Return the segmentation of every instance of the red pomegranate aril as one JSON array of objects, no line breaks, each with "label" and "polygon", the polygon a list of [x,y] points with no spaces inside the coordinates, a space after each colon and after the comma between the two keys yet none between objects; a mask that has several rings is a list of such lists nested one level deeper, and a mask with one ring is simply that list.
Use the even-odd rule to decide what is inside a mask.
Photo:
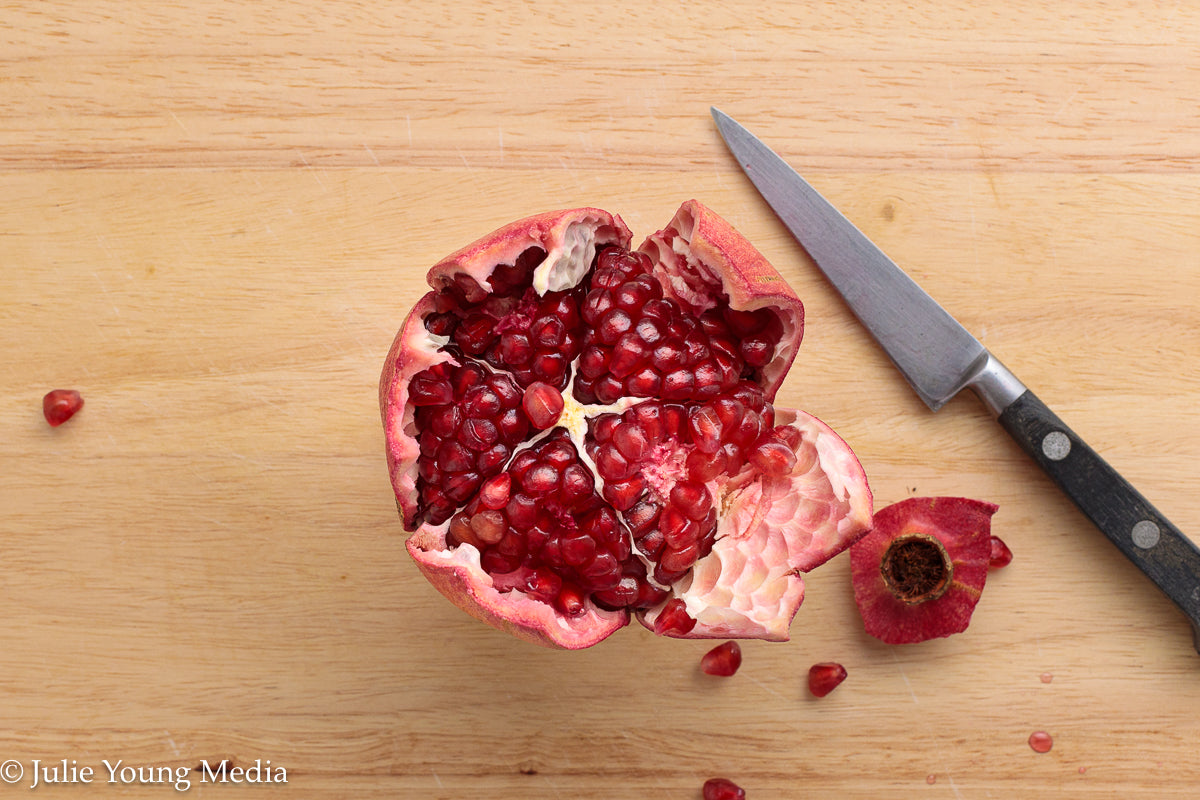
[{"label": "red pomegranate aril", "polygon": [[614,377],[623,379],[634,373],[646,358],[645,345],[634,333],[624,333],[613,348],[609,366],[609,370]]},{"label": "red pomegranate aril", "polygon": [[558,422],[564,407],[564,400],[560,391],[555,387],[543,382],[534,382],[527,387],[521,401],[523,409],[531,424],[536,428],[540,430],[548,429]]},{"label": "red pomegranate aril", "polygon": [[724,778],[713,778],[706,781],[703,787],[703,800],[746,800],[746,795],[744,790],[734,782]]},{"label": "red pomegranate aril", "polygon": [[595,488],[595,483],[591,472],[580,464],[574,463],[565,467],[562,472],[561,487],[564,505],[573,505],[591,495]]},{"label": "red pomegranate aril", "polygon": [[595,458],[596,467],[599,474],[605,481],[618,481],[631,477],[637,470],[637,466],[624,457],[615,445],[611,443],[600,447]]},{"label": "red pomegranate aril", "polygon": [[636,546],[639,551],[648,558],[657,561],[660,557],[666,545],[664,536],[660,530],[653,529],[638,538],[636,542]]},{"label": "red pomegranate aril", "polygon": [[58,427],[73,417],[82,407],[84,403],[82,396],[77,390],[71,390],[55,389],[45,394],[43,398],[43,415],[50,427]]},{"label": "red pomegranate aril", "polygon": [[614,308],[606,313],[596,328],[595,335],[600,343],[611,346],[616,344],[619,338],[633,327],[633,320],[625,310]]},{"label": "red pomegranate aril", "polygon": [[661,377],[652,368],[646,367],[626,378],[625,383],[626,392],[632,397],[651,397],[657,395],[661,387]]},{"label": "red pomegranate aril", "polygon": [[607,373],[610,357],[610,351],[596,346],[589,346],[583,350],[578,363],[578,371],[582,377],[593,380]]},{"label": "red pomegranate aril", "polygon": [[470,520],[470,526],[477,539],[485,545],[496,544],[501,540],[507,531],[507,523],[503,515],[497,510],[485,510],[474,515]]},{"label": "red pomegranate aril", "polygon": [[696,397],[701,398],[713,397],[723,389],[721,372],[711,361],[697,365],[694,375],[694,392]]},{"label": "red pomegranate aril", "polygon": [[717,646],[708,651],[701,659],[701,670],[708,675],[727,677],[734,675],[740,667],[742,660],[742,654],[741,649],[737,642],[731,640]]},{"label": "red pomegranate aril", "polygon": [[505,508],[506,515],[511,525],[526,529],[532,527],[536,522],[538,514],[538,503],[531,496],[521,493],[513,494]]},{"label": "red pomegranate aril", "polygon": [[684,572],[695,563],[699,555],[699,545],[697,541],[693,541],[677,549],[671,547],[669,543],[662,553],[658,563],[665,572]]},{"label": "red pomegranate aril", "polygon": [[573,566],[580,566],[590,561],[596,555],[596,542],[592,537],[585,535],[567,536],[559,540],[560,551],[564,561]]},{"label": "red pomegranate aril", "polygon": [[834,662],[821,662],[813,665],[810,669],[808,677],[808,686],[811,693],[816,697],[821,698],[826,696],[845,680],[848,674],[846,670],[841,664]]},{"label": "red pomegranate aril", "polygon": [[566,327],[562,320],[552,316],[547,316],[536,320],[530,328],[530,336],[532,341],[541,347],[550,348],[556,348],[561,346],[566,332]]},{"label": "red pomegranate aril", "polygon": [[482,452],[496,443],[499,438],[499,431],[494,423],[485,419],[467,418],[460,429],[459,440],[469,449],[476,452]]},{"label": "red pomegranate aril", "polygon": [[650,445],[645,434],[639,426],[634,423],[627,422],[618,426],[613,430],[612,442],[620,454],[630,462],[639,462],[647,455]]},{"label": "red pomegranate aril", "polygon": [[993,535],[990,539],[991,553],[988,565],[989,569],[997,569],[1005,567],[1013,561],[1013,554],[1011,550],[1002,539]]},{"label": "red pomegranate aril", "polygon": [[697,449],[688,454],[686,461],[686,468],[690,480],[705,483],[726,472],[726,457],[724,451],[720,450],[712,454],[707,454]]},{"label": "red pomegranate aril", "polygon": [[696,620],[687,613],[685,602],[675,597],[666,603],[656,619],[654,627],[655,633],[662,635],[669,633],[680,634],[685,634],[691,631],[695,626]]},{"label": "red pomegranate aril", "polygon": [[510,331],[502,332],[497,347],[497,354],[504,363],[511,366],[520,366],[528,363],[533,356],[534,349],[527,335],[517,331]]},{"label": "red pomegranate aril", "polygon": [[486,475],[495,474],[507,461],[512,452],[505,444],[496,444],[479,454],[476,460],[476,465],[480,472]]},{"label": "red pomegranate aril", "polygon": [[507,473],[501,473],[490,478],[482,484],[479,496],[480,502],[486,509],[499,510],[505,508],[509,501],[511,488],[511,476]]},{"label": "red pomegranate aril", "polygon": [[643,500],[636,503],[626,510],[624,515],[627,523],[635,536],[644,533],[652,528],[657,522],[661,509],[657,503],[649,500]]},{"label": "red pomegranate aril", "polygon": [[593,599],[601,606],[608,609],[616,609],[636,606],[639,598],[639,583],[636,577],[629,575],[625,575],[618,581],[617,585],[609,589],[599,591],[593,594]]},{"label": "red pomegranate aril", "polygon": [[583,596],[578,588],[570,585],[564,585],[556,597],[555,606],[568,617],[578,617],[586,612],[586,607]]},{"label": "red pomegranate aril", "polygon": [[676,400],[688,398],[693,390],[695,383],[695,377],[693,373],[682,368],[668,373],[663,377],[662,395],[665,399]]},{"label": "red pomegranate aril", "polygon": [[593,385],[593,390],[599,402],[603,404],[611,404],[615,403],[623,396],[624,390],[624,384],[614,376],[610,374],[602,377]]},{"label": "red pomegranate aril", "polygon": [[606,481],[604,486],[603,493],[604,498],[618,511],[625,511],[629,509],[642,497],[646,490],[646,484],[644,478],[636,475],[626,480],[612,481]]},{"label": "red pomegranate aril", "polygon": [[471,469],[475,463],[474,456],[459,443],[454,441],[445,441],[439,447],[436,454],[436,466],[443,472],[463,472]]},{"label": "red pomegranate aril", "polygon": [[769,363],[773,355],[774,345],[761,335],[741,340],[739,347],[739,353],[745,362],[752,367],[762,367]]},{"label": "red pomegranate aril", "polygon": [[779,476],[790,474],[795,467],[797,462],[796,454],[785,444],[780,441],[768,439],[755,448],[749,455],[749,461],[766,475]]},{"label": "red pomegranate aril", "polygon": [[690,520],[703,520],[712,508],[712,496],[709,490],[703,483],[691,482],[678,482],[671,490],[669,495],[672,505]]},{"label": "red pomegranate aril", "polygon": [[444,439],[452,438],[456,433],[462,421],[462,413],[456,405],[449,404],[440,406],[426,406],[431,412],[428,417],[430,429],[438,437]]},{"label": "red pomegranate aril", "polygon": [[713,454],[720,449],[722,441],[722,423],[715,408],[704,406],[694,413],[688,420],[688,424],[692,440],[699,452],[706,454]]},{"label": "red pomegranate aril", "polygon": [[481,483],[480,476],[474,472],[463,472],[445,476],[443,486],[446,497],[457,504],[463,504],[475,493]]},{"label": "red pomegranate aril", "polygon": [[668,547],[678,550],[696,541],[698,536],[698,527],[677,509],[669,506],[663,510],[659,518],[658,527],[665,537]]},{"label": "red pomegranate aril", "polygon": [[412,379],[409,385],[410,401],[416,406],[442,405],[454,401],[454,392],[449,382],[420,373]]},{"label": "red pomegranate aril", "polygon": [[668,339],[665,343],[661,344],[652,351],[650,362],[653,367],[665,375],[683,367],[687,363],[682,343],[676,339]]},{"label": "red pomegranate aril", "polygon": [[483,549],[483,544],[477,537],[471,526],[466,514],[457,514],[451,518],[447,534],[449,539],[456,544],[469,544],[479,549]]},{"label": "red pomegranate aril", "polygon": [[556,488],[559,480],[559,472],[548,464],[539,464],[531,469],[525,476],[522,482],[523,489],[533,495],[539,495],[548,493]]}]

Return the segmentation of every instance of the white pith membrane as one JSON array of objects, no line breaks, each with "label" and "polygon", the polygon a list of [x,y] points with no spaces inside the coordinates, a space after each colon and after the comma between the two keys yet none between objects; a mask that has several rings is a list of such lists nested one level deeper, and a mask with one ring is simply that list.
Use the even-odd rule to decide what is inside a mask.
[{"label": "white pith membrane", "polygon": [[[718,510],[717,537],[710,553],[696,561],[689,574],[670,586],[668,600],[637,615],[651,629],[667,601],[678,597],[696,623],[687,638],[731,637],[787,640],[789,625],[804,596],[804,583],[798,574],[824,562],[871,525],[871,499],[854,454],[832,430],[808,414],[775,407],[775,426],[790,424],[802,433],[794,469],[786,476],[764,476],[747,463],[737,475],[721,475],[706,484]],[[627,623],[628,610],[607,611],[586,598],[584,614],[568,618],[550,604],[523,594],[518,588],[499,593],[480,563],[480,551],[469,542],[450,547],[446,540],[450,519],[438,525],[423,524],[408,545],[410,551],[433,581],[429,568],[459,575],[464,589],[481,608],[470,613],[521,635],[520,626],[534,626],[565,647],[580,630],[598,631],[595,642]],[[719,275],[691,254],[688,220],[679,220],[641,247],[654,261],[654,273],[665,293],[696,314],[715,305],[723,286]],[[565,225],[556,242],[538,243],[548,255],[533,271],[533,288],[539,297],[578,286],[590,273],[598,248],[613,241],[598,241],[592,219]],[[642,402],[669,402],[684,406],[707,401],[659,401],[655,398],[624,397],[612,405],[582,405],[573,396],[575,365],[571,364],[561,417],[549,430],[536,432],[512,452],[509,462],[523,450],[534,447],[558,428],[565,428],[581,461],[591,470],[600,496],[605,482],[585,447],[589,420],[604,414],[618,414]],[[676,481],[687,477],[683,461],[690,446],[685,437],[678,446],[657,445],[642,469],[653,499],[663,505]],[[449,338],[431,335],[418,318],[423,356],[404,370],[408,377],[438,362],[462,363],[441,348]],[[418,434],[413,407],[407,403],[407,381],[398,381],[394,399],[404,411],[397,421],[414,446]],[[526,243],[487,269],[467,271],[481,286],[499,263],[511,263],[530,243]],[[777,344],[772,363],[789,364],[786,333]],[[653,563],[642,554],[630,536],[630,550],[648,566],[646,579],[653,584]],[[397,485],[417,485],[416,457]],[[513,623],[490,618],[489,614],[507,607]],[[623,512],[612,509],[630,530]]]}]

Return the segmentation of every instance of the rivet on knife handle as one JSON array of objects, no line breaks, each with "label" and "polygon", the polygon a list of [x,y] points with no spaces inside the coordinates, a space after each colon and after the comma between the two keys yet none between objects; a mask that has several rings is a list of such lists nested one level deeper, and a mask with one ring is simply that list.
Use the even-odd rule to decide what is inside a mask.
[{"label": "rivet on knife handle", "polygon": [[1005,429],[1078,507],[1123,553],[1161,588],[1164,593],[1182,609],[1192,622],[1200,651],[1200,550],[1094,451],[1072,431],[1030,391],[1026,391],[999,414],[998,420]]}]

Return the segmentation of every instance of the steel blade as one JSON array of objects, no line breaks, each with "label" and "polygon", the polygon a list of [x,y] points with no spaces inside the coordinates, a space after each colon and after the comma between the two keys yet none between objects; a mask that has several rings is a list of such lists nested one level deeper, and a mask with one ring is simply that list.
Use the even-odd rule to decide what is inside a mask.
[{"label": "steel blade", "polygon": [[721,135],[751,181],[877,341],[927,405],[935,412],[966,385],[988,359],[986,348],[788,164],[749,131],[715,107],[711,111]]}]

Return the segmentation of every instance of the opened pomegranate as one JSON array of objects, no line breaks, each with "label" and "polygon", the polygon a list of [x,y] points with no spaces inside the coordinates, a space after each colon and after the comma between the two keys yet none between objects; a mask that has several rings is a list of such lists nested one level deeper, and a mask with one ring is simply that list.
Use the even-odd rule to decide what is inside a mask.
[{"label": "opened pomegranate", "polygon": [[474,616],[529,641],[569,648],[590,647],[637,616],[649,629],[668,636],[784,639],[805,591],[799,572],[810,570],[846,548],[871,526],[871,496],[862,469],[850,449],[829,427],[805,413],[775,407],[772,401],[795,356],[803,331],[803,306],[780,276],[747,241],[703,205],[689,200],[666,227],[632,251],[632,235],[620,217],[592,208],[547,213],[512,223],[448,257],[429,271],[430,292],[420,299],[394,340],[381,377],[380,397],[391,477],[412,557],[435,587]]}]

